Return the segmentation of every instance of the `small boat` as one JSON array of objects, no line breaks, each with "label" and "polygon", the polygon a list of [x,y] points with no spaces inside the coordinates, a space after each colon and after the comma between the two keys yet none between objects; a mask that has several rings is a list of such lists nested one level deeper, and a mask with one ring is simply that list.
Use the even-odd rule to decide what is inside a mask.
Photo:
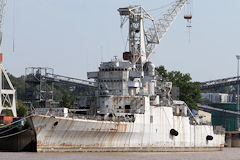
[{"label": "small boat", "polygon": [[31,152],[36,151],[36,144],[34,131],[33,131],[31,126],[27,120],[27,118],[14,117],[10,116],[0,116],[0,151],[3,152],[12,152],[27,151]]}]

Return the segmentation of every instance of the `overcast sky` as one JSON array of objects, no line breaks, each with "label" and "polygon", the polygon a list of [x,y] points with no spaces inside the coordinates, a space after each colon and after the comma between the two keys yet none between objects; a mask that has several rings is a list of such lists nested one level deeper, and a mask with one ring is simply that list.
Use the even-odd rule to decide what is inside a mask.
[{"label": "overcast sky", "polygon": [[[122,52],[124,51],[126,35],[120,30],[120,17],[116,9],[130,5],[142,4],[147,10],[161,7],[173,0],[76,0],[15,0],[15,11],[14,8],[14,0],[8,0],[3,29],[3,41],[4,65],[7,71],[17,76],[23,75],[26,67],[34,66],[49,67],[54,68],[56,74],[64,75],[79,78],[86,79],[86,72],[91,71],[96,71],[101,60],[106,61],[111,59],[115,56],[122,57]],[[205,81],[215,79],[228,77],[236,75],[237,65],[236,54],[240,54],[240,0],[194,0],[192,9],[193,15],[191,37],[191,43],[188,42],[188,33],[185,26],[187,24],[183,17],[184,13],[180,14],[169,31],[159,45],[157,50],[151,59],[156,66],[163,65],[169,70],[178,70],[185,73],[190,73],[194,81]],[[15,42],[14,53],[13,50],[13,38]]]}]

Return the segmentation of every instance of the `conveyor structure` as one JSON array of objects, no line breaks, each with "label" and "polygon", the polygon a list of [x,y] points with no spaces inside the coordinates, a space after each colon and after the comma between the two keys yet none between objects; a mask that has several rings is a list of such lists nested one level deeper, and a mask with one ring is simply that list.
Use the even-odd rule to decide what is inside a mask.
[{"label": "conveyor structure", "polygon": [[229,86],[234,85],[240,84],[240,79],[239,81],[237,75],[236,77],[232,77],[220,79],[214,80],[203,82],[200,83],[200,88],[201,90],[212,89],[216,88]]},{"label": "conveyor structure", "polygon": [[82,90],[87,91],[87,94],[94,94],[94,92],[97,88],[95,82],[91,81],[84,80],[76,78],[69,77],[56,74],[54,74],[54,70],[52,68],[42,67],[29,67],[25,69],[25,85],[26,83],[25,94],[26,98],[25,99],[26,103],[28,103],[32,104],[35,102],[39,102],[40,106],[46,106],[53,103],[59,103],[54,101],[54,83],[58,83],[66,85],[73,86],[80,88]]}]

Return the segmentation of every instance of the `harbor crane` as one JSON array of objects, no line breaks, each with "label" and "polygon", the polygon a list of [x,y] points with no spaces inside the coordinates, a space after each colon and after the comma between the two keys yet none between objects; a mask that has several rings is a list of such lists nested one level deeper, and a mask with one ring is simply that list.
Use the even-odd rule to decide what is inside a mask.
[{"label": "harbor crane", "polygon": [[168,31],[172,24],[175,20],[177,16],[186,4],[189,4],[191,0],[175,0],[174,2],[167,11],[167,12],[163,14],[161,18],[156,20],[141,6],[131,6],[124,8],[119,8],[118,10],[120,14],[121,18],[121,28],[129,20],[129,33],[128,37],[129,45],[129,51],[123,53],[123,60],[129,60],[132,64],[136,71],[141,72],[143,77],[143,67],[146,62],[148,62],[152,54],[155,50],[157,46]]},{"label": "harbor crane", "polygon": [[0,46],[1,48],[2,38],[2,29],[4,16],[5,12],[5,8],[7,3],[7,0],[0,0]]},{"label": "harbor crane", "polygon": [[[1,114],[3,110],[11,110],[13,115],[14,116],[16,117],[17,116],[16,107],[16,91],[12,84],[4,67],[3,68],[2,59],[2,53],[0,53],[0,114]],[[0,50],[2,50],[2,29],[4,20],[5,10],[7,2],[7,0],[0,0]]]}]

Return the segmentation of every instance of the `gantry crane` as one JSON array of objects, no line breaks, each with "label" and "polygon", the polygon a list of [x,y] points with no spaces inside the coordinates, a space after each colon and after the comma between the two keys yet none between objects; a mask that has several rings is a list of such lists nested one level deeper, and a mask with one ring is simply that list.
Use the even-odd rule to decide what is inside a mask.
[{"label": "gantry crane", "polygon": [[[146,62],[148,62],[151,55],[154,51],[156,47],[167,32],[179,13],[186,4],[190,3],[191,0],[176,0],[167,11],[161,18],[155,21],[147,11],[141,6],[132,6],[124,8],[119,8],[118,10],[120,14],[121,18],[121,28],[129,19],[129,35],[128,39],[129,43],[129,52],[124,52],[123,56],[124,60],[129,60],[133,65],[135,69],[143,74],[143,67]],[[146,26],[150,23],[150,27]]]}]

